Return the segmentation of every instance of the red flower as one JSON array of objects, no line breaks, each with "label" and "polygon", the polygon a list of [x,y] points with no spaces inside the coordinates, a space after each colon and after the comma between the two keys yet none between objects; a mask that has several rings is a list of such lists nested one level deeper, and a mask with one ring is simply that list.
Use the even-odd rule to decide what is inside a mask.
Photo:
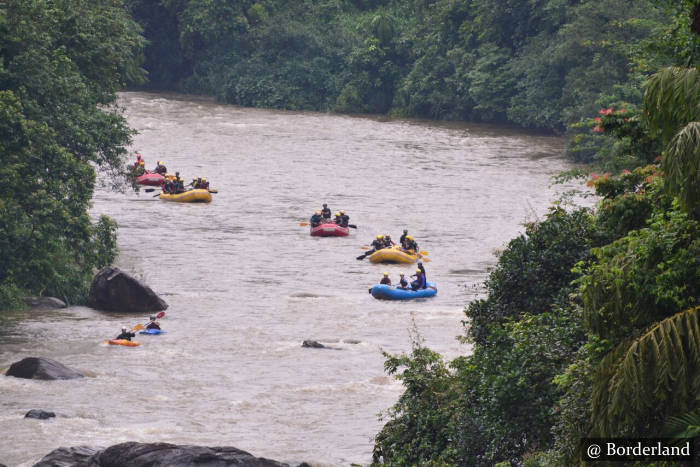
[{"label": "red flower", "polygon": [[599,112],[600,115],[609,115],[613,113],[614,109],[615,108],[611,107],[607,109],[601,109]]},{"label": "red flower", "polygon": [[604,132],[604,130],[601,126],[597,125],[593,128],[594,133],[595,132],[600,133]]},{"label": "red flower", "polygon": [[602,121],[601,117],[595,117],[594,121],[595,119],[595,121],[601,123],[599,122],[603,122]]}]

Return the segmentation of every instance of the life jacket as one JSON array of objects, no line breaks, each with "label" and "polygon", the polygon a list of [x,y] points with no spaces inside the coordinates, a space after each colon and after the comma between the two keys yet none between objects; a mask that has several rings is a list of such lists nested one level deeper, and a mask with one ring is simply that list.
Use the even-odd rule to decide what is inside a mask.
[{"label": "life jacket", "polygon": [[391,280],[388,276],[384,276],[380,281],[380,285],[381,284],[391,285]]}]

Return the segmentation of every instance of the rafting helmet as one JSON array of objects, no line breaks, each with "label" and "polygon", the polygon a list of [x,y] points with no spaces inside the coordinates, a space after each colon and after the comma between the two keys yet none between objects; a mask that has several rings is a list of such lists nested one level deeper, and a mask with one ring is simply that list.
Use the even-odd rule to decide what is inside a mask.
[{"label": "rafting helmet", "polygon": [[407,234],[408,232],[407,228],[406,230],[405,228],[403,231],[404,234]]},{"label": "rafting helmet", "polygon": [[335,215],[337,217],[339,217],[341,215],[340,212],[336,212]]},{"label": "rafting helmet", "polygon": [[380,234],[381,235],[377,235],[377,240],[383,240],[384,236]]},{"label": "rafting helmet", "polygon": [[126,326],[122,326],[121,330],[123,331],[121,332],[125,332],[127,331],[127,327]]},{"label": "rafting helmet", "polygon": [[410,235],[408,235],[407,234],[406,239],[409,240],[413,241],[414,239],[414,237]]},{"label": "rafting helmet", "polygon": [[163,163],[163,161],[159,161],[161,160],[157,161],[158,166],[159,165],[162,165]]},{"label": "rafting helmet", "polygon": [[150,316],[150,320],[154,320],[157,318],[154,316]]},{"label": "rafting helmet", "polygon": [[327,206],[327,204],[325,203],[322,205],[325,209]]},{"label": "rafting helmet", "polygon": [[200,179],[204,182],[205,182],[208,180],[204,177],[203,177]]},{"label": "rafting helmet", "polygon": [[388,276],[390,274],[388,272],[384,272],[383,274],[384,276]]},{"label": "rafting helmet", "polygon": [[345,212],[344,210],[340,210],[339,212],[341,215],[346,213]]},{"label": "rafting helmet", "polygon": [[401,278],[402,277],[406,275],[404,273],[400,273]]},{"label": "rafting helmet", "polygon": [[145,162],[142,160],[140,160],[139,163],[139,165],[145,165]]},{"label": "rafting helmet", "polygon": [[315,214],[319,214],[320,215],[321,214],[321,210],[317,210],[316,212],[315,210]]}]

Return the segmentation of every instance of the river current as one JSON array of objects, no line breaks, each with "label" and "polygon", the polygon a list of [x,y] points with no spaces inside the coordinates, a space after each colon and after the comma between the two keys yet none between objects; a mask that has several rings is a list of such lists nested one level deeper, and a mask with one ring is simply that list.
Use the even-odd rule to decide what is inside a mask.
[{"label": "river current", "polygon": [[[382,352],[410,352],[413,338],[450,358],[471,351],[456,338],[463,333],[463,307],[482,293],[482,284],[498,250],[524,229],[522,223],[542,218],[550,205],[567,187],[551,185],[550,176],[569,167],[562,156],[564,140],[498,126],[346,116],[240,108],[189,96],[125,91],[119,97],[131,126],[139,131],[130,150],[140,152],[151,169],[159,159],[187,180],[204,175],[218,191],[211,204],[180,204],[161,201],[150,193],[119,192],[97,189],[92,215],[107,214],[118,222],[120,255],[116,265],[145,281],[170,304],[161,323],[167,335],[138,337],[140,348],[105,346],[102,341],[117,335],[122,324],[131,327],[147,320],[147,316],[100,312],[85,307],[0,314],[0,371],[26,356],[48,356],[86,374],[87,378],[68,381],[39,381],[0,376],[0,464],[29,465],[58,446],[106,446],[127,441],[236,446],[257,456],[327,465],[367,464],[371,461],[372,439],[384,423],[377,418],[401,395],[402,385],[384,373]],[[397,281],[399,272],[414,273],[415,266],[375,265],[354,259],[378,233],[389,233],[397,241],[404,227],[428,253],[427,278],[439,286],[436,298],[410,302],[375,301],[367,291],[386,271]],[[325,201],[334,212],[343,208],[357,227],[347,238],[315,238],[301,225]],[[21,418],[31,408],[55,411],[58,418],[42,421]],[[336,350],[301,348],[304,339],[316,340]]]}]

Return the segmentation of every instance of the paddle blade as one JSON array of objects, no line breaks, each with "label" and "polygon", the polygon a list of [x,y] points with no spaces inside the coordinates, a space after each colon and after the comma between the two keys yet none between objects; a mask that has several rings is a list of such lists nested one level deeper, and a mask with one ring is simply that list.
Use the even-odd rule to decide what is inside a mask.
[{"label": "paddle blade", "polygon": [[357,226],[354,224],[348,224],[349,229],[350,228],[357,229]]},{"label": "paddle blade", "polygon": [[421,261],[427,263],[431,262],[431,259],[429,258],[421,258]]},{"label": "paddle blade", "polygon": [[299,225],[303,227],[303,226],[307,226],[310,224],[306,222],[300,222]]},{"label": "paddle blade", "polygon": [[144,325],[142,324],[138,324],[132,328],[132,331],[138,331],[144,328]]},{"label": "paddle blade", "polygon": [[363,260],[365,257],[365,255],[361,255],[356,258],[358,260]]},{"label": "paddle blade", "polygon": [[369,250],[371,248],[368,246],[362,246],[361,249],[365,250]]},{"label": "paddle blade", "polygon": [[144,190],[145,192],[150,193],[156,190],[154,189],[156,188],[148,188]]},{"label": "paddle blade", "polygon": [[158,319],[159,319],[163,317],[166,313],[164,311],[162,311],[160,312],[156,315],[157,320]]},{"label": "paddle blade", "polygon": [[429,254],[429,252],[427,251],[420,251],[420,254],[424,256],[430,255]]},{"label": "paddle blade", "polygon": [[209,189],[209,191],[208,189],[209,193],[214,193],[214,194],[218,193],[218,190],[216,189]]}]

